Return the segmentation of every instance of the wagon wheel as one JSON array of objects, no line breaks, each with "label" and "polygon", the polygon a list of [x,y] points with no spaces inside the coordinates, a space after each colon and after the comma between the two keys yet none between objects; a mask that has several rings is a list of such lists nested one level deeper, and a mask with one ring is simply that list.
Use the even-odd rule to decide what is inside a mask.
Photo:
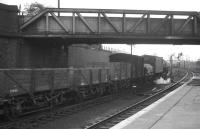
[{"label": "wagon wheel", "polygon": [[19,102],[17,105],[5,105],[4,108],[4,115],[5,119],[10,120],[14,120],[19,117],[22,113],[22,106]]},{"label": "wagon wheel", "polygon": [[53,101],[54,106],[55,105],[59,105],[60,104],[59,97],[60,96],[56,97]]},{"label": "wagon wheel", "polygon": [[12,118],[10,108],[8,104],[5,104],[3,108],[4,114],[4,119],[7,120],[12,120]]},{"label": "wagon wheel", "polygon": [[103,95],[105,90],[104,87],[105,86],[100,86],[98,87],[99,89],[98,93],[100,97],[101,96]]},{"label": "wagon wheel", "polygon": [[12,106],[11,112],[12,110],[11,114],[12,112],[12,117],[15,118],[19,117],[22,113],[22,103],[18,102],[13,108]]},{"label": "wagon wheel", "polygon": [[62,102],[63,104],[66,99],[64,97],[64,93],[63,93],[59,96],[59,101],[61,105]]},{"label": "wagon wheel", "polygon": [[64,94],[60,94],[60,95],[56,97],[54,101],[55,103],[55,105],[57,105],[61,104],[66,100],[63,95]]},{"label": "wagon wheel", "polygon": [[104,94],[109,94],[113,92],[114,90],[113,89],[113,85],[111,84],[109,85],[105,85],[104,90]]},{"label": "wagon wheel", "polygon": [[75,92],[77,91],[73,91],[69,93],[70,95],[70,99],[71,97],[70,102],[70,103],[75,104],[73,103],[77,103],[81,101],[82,101],[83,96],[79,93]]},{"label": "wagon wheel", "polygon": [[91,95],[93,96],[97,96],[97,92],[98,94],[97,89],[98,88],[92,88],[90,91]]}]

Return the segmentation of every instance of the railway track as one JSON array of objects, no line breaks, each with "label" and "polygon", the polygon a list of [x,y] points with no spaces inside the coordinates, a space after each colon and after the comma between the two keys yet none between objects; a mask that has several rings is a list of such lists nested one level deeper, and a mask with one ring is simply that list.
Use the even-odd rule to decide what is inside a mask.
[{"label": "railway track", "polygon": [[159,99],[166,95],[168,93],[172,91],[187,81],[191,76],[195,76],[195,75],[191,73],[187,73],[183,78],[169,87],[150,96],[145,99],[130,106],[125,109],[118,112],[100,121],[90,125],[86,126],[85,129],[108,129],[112,127],[122,121],[126,119],[139,111],[148,106]]},{"label": "railway track", "polygon": [[48,111],[44,112],[43,112],[40,114],[33,115],[29,116],[20,117],[19,120],[14,120],[9,122],[1,123],[0,125],[0,129],[34,129],[38,128],[41,124],[44,124],[50,121],[54,121],[53,120],[68,116],[79,111],[86,109],[95,105],[101,104],[112,100],[117,96],[111,95],[107,95],[109,96],[106,96],[92,100],[87,101],[79,104],[77,104],[70,106],[60,108],[56,108],[48,109]]}]

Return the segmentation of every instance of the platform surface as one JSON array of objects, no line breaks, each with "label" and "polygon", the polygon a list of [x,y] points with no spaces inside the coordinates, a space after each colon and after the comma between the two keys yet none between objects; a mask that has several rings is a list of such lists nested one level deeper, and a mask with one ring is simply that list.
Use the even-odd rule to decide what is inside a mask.
[{"label": "platform surface", "polygon": [[195,85],[195,86],[190,85],[192,84],[187,84],[180,87],[171,93],[144,109],[134,115],[119,123],[110,129],[200,129],[200,86]]}]

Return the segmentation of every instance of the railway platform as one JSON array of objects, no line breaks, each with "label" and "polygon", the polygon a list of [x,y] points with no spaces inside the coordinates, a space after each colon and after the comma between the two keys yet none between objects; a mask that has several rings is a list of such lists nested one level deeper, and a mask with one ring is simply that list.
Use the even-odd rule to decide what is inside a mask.
[{"label": "railway platform", "polygon": [[112,129],[199,129],[200,127],[200,77],[195,77],[188,82],[159,100],[150,105],[139,112],[121,122],[111,128]]}]

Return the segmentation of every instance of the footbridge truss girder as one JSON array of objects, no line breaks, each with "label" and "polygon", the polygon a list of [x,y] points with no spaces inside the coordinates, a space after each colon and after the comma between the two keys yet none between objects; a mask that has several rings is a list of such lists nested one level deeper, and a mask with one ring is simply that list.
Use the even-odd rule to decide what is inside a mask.
[{"label": "footbridge truss girder", "polygon": [[46,8],[36,15],[32,17],[26,16],[20,16],[20,25],[19,30],[24,38],[37,38],[41,39],[50,38],[60,38],[75,42],[83,41],[86,42],[112,42],[119,43],[117,42],[138,43],[159,43],[184,44],[200,44],[200,12],[169,11],[163,11],[141,10],[126,10],[104,9],[88,9],[52,8]]}]

